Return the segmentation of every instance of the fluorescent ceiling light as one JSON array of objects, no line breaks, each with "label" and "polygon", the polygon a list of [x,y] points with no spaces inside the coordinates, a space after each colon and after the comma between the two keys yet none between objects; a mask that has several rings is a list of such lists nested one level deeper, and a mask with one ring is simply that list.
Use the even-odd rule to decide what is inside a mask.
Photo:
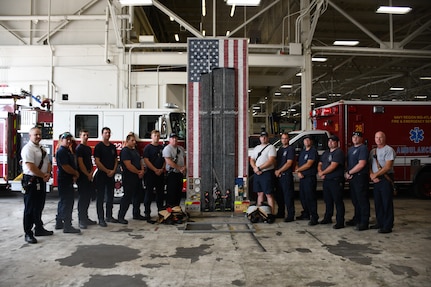
[{"label": "fluorescent ceiling light", "polygon": [[292,85],[286,84],[282,84],[284,85],[280,86],[281,89],[285,89],[292,88]]},{"label": "fluorescent ceiling light", "polygon": [[259,110],[262,108],[259,106],[253,106],[253,108],[251,109],[255,110]]},{"label": "fluorescent ceiling light", "polygon": [[229,36],[230,32],[228,29],[226,32],[226,36]]},{"label": "fluorescent ceiling light", "polygon": [[145,6],[152,5],[152,0],[119,0],[120,4],[123,6]]},{"label": "fluorescent ceiling light", "polygon": [[393,91],[401,91],[405,89],[402,87],[391,87],[390,90]]},{"label": "fluorescent ceiling light", "polygon": [[177,34],[175,34],[175,39],[178,43],[179,41],[179,35]]},{"label": "fluorescent ceiling light", "polygon": [[206,0],[202,0],[202,16],[206,16]]},{"label": "fluorescent ceiling light", "polygon": [[227,4],[229,5],[244,6],[256,6],[260,5],[261,0],[227,0]]},{"label": "fluorescent ceiling light", "polygon": [[312,57],[312,61],[315,62],[326,62],[327,60],[327,58],[319,57]]},{"label": "fluorescent ceiling light", "polygon": [[281,96],[281,92],[276,92],[275,91],[274,96]]},{"label": "fluorescent ceiling light", "polygon": [[337,40],[333,42],[333,45],[340,46],[355,46],[359,44],[359,41],[355,40]]},{"label": "fluorescent ceiling light", "polygon": [[303,73],[299,72],[295,75],[299,77],[303,75],[301,74]]},{"label": "fluorescent ceiling light", "polygon": [[425,76],[423,77],[418,78],[421,80],[431,80],[431,76]]},{"label": "fluorescent ceiling light", "polygon": [[330,93],[329,96],[332,97],[341,97],[341,94],[339,93]]},{"label": "fluorescent ceiling light", "polygon": [[427,99],[427,95],[416,95],[415,98],[418,99]]},{"label": "fluorescent ceiling light", "polygon": [[232,5],[230,13],[230,17],[233,17],[235,13],[235,5]]},{"label": "fluorescent ceiling light", "polygon": [[317,101],[326,101],[327,99],[328,98],[323,98],[319,97],[314,99]]},{"label": "fluorescent ceiling light", "polygon": [[406,7],[388,6],[381,6],[377,9],[376,13],[396,14],[405,14],[409,13],[412,9],[411,7]]},{"label": "fluorescent ceiling light", "polygon": [[368,97],[371,98],[377,98],[380,97],[376,94],[369,94]]},{"label": "fluorescent ceiling light", "polygon": [[289,109],[290,112],[296,112],[296,109],[292,108],[293,109]]},{"label": "fluorescent ceiling light", "polygon": [[261,104],[265,104],[267,102],[263,101],[260,101],[257,103]]}]

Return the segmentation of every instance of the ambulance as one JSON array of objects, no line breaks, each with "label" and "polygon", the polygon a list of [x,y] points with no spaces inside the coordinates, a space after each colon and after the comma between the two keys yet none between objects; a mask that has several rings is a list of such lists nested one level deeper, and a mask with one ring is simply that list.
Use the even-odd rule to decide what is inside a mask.
[{"label": "ambulance", "polygon": [[314,130],[324,130],[339,137],[341,147],[345,152],[352,145],[351,140],[352,132],[357,131],[362,132],[364,141],[369,150],[376,147],[374,137],[376,131],[383,131],[386,135],[386,143],[394,148],[397,155],[394,164],[396,186],[406,185],[418,196],[424,198],[431,198],[431,102],[415,101],[339,101],[316,108],[311,113]]}]

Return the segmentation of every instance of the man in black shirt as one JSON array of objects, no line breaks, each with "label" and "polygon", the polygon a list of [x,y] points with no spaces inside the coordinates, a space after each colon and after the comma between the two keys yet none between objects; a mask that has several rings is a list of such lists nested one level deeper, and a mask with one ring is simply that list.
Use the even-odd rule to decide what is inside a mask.
[{"label": "man in black shirt", "polygon": [[141,163],[141,158],[136,148],[136,140],[135,135],[132,133],[127,136],[126,140],[126,144],[121,151],[120,156],[120,160],[123,172],[123,178],[122,176],[124,190],[124,194],[121,200],[120,204],[120,208],[118,214],[118,222],[122,224],[127,224],[128,222],[125,218],[126,214],[131,202],[133,202],[133,214],[139,214],[139,207],[141,202],[138,195],[142,192],[142,179],[144,175],[144,167]]},{"label": "man in black shirt", "polygon": [[334,135],[330,135],[328,142],[329,149],[324,152],[320,158],[318,166],[318,174],[321,179],[323,179],[323,195],[326,207],[324,219],[319,224],[328,224],[332,223],[332,218],[334,211],[334,203],[337,211],[336,218],[336,223],[332,228],[337,229],[344,228],[344,224],[345,208],[343,200],[344,180],[343,173],[344,175],[344,160],[345,162],[344,154],[339,147],[339,138]]},{"label": "man in black shirt", "polygon": [[278,149],[277,154],[277,164],[275,172],[275,176],[278,180],[278,187],[281,191],[282,195],[284,198],[285,206],[278,206],[278,214],[285,214],[279,210],[284,211],[285,207],[287,208],[287,216],[284,221],[286,222],[290,222],[294,221],[295,212],[294,199],[294,184],[292,171],[294,166],[295,156],[295,152],[292,146],[289,145],[289,140],[288,133],[283,133],[281,136],[281,140],[282,146]]},{"label": "man in black shirt", "polygon": [[74,156],[71,151],[70,148],[72,137],[71,133],[65,132],[60,137],[60,146],[56,153],[56,158],[58,169],[58,191],[60,199],[58,205],[58,211],[56,219],[56,229],[60,229],[63,228],[63,233],[81,233],[80,229],[77,229],[72,226],[72,215],[74,203],[74,191],[73,184],[79,176],[79,172],[77,170]]},{"label": "man in black shirt", "polygon": [[[105,126],[102,130],[102,135],[103,141],[96,145],[94,151],[95,162],[98,169],[95,179],[96,179],[97,197],[97,210],[99,225],[103,227],[107,226],[106,222],[118,223],[118,221],[112,215],[114,192],[114,176],[116,172],[118,163],[116,147],[111,143],[109,141],[111,134],[111,129]],[[106,196],[106,221],[105,220],[103,204]]]},{"label": "man in black shirt", "polygon": [[152,141],[150,145],[145,146],[143,154],[145,164],[147,168],[147,171],[144,176],[146,188],[144,201],[145,211],[145,216],[147,220],[151,222],[151,203],[154,197],[154,189],[155,191],[155,195],[158,211],[162,210],[164,206],[164,180],[165,160],[163,156],[163,146],[159,143],[160,139],[160,132],[157,130],[153,130],[151,133],[151,137]]},{"label": "man in black shirt", "polygon": [[81,229],[86,229],[88,225],[93,225],[98,222],[89,219],[88,214],[88,210],[90,203],[91,199],[95,194],[95,189],[93,185],[93,173],[94,171],[91,156],[92,158],[92,152],[91,147],[88,146],[88,142],[89,134],[88,130],[80,130],[79,135],[81,140],[80,144],[76,147],[76,154],[78,166],[79,176],[77,182],[79,196],[78,203],[78,211],[79,225]]}]

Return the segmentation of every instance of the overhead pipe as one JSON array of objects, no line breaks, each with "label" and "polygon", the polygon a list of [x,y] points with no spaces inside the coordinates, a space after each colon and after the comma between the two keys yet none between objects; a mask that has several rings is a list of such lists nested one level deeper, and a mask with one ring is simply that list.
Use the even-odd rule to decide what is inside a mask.
[{"label": "overhead pipe", "polygon": [[110,59],[108,57],[108,53],[109,35],[109,7],[108,5],[106,9],[105,24],[105,51],[104,58],[106,63],[108,64],[110,63]]},{"label": "overhead pipe", "polygon": [[[0,21],[36,21],[34,22],[41,21],[49,21],[53,22],[66,21],[75,21],[79,20],[88,21],[96,20],[97,21],[101,21],[105,20],[105,15],[53,15],[49,16],[41,15],[30,15],[26,16],[0,16]],[[124,19],[129,20],[130,16],[126,14],[122,15],[117,15],[117,19]]]},{"label": "overhead pipe", "polygon": [[50,85],[48,89],[48,99],[50,99],[54,102],[54,92],[52,91],[56,91],[56,86],[54,82],[54,49],[52,45],[51,44],[50,39],[51,17],[51,5],[52,0],[49,0],[48,5],[48,32],[47,43],[51,52],[50,72]]},{"label": "overhead pipe", "polygon": [[393,57],[420,58],[426,57],[427,58],[431,57],[431,51],[406,49],[373,48],[365,47],[343,47],[321,46],[312,46],[311,49],[313,52],[313,56],[314,54],[327,55],[346,55],[350,56],[354,55],[361,56],[370,56],[389,57]]}]

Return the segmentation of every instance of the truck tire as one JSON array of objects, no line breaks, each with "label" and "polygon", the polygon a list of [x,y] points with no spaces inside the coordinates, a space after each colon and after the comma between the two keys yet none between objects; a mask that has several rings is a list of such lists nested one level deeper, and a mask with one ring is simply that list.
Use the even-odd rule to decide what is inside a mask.
[{"label": "truck tire", "polygon": [[431,170],[425,170],[418,174],[418,175],[415,181],[415,185],[414,191],[416,196],[420,198],[427,199],[431,199]]}]

